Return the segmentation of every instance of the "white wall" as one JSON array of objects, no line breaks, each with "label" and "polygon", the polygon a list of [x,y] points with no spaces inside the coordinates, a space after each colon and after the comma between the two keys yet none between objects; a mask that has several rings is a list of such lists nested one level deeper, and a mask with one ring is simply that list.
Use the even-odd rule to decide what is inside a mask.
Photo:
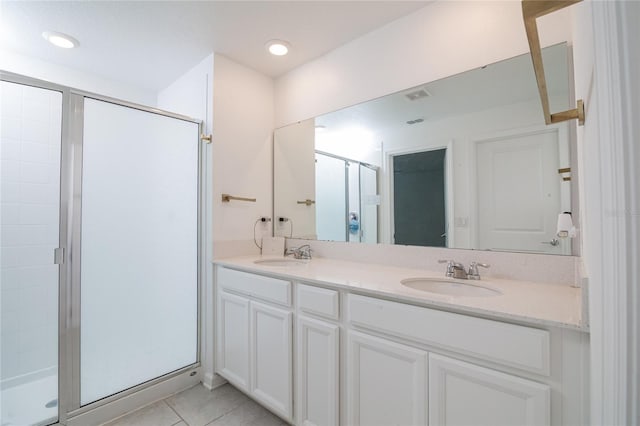
[{"label": "white wall", "polygon": [[77,89],[149,106],[156,106],[156,92],[146,90],[124,83],[112,80],[93,74],[26,56],[7,50],[0,50],[0,70],[6,71],[66,86]]},{"label": "white wall", "polygon": [[203,130],[206,134],[210,130],[213,102],[212,90],[213,80],[213,68],[214,54],[212,53],[192,68],[171,84],[157,94],[157,106],[162,109],[202,120],[205,126]]},{"label": "white wall", "polygon": [[[316,199],[315,186],[314,120],[308,120],[276,130],[274,136],[274,222],[274,235],[288,237],[292,235],[298,238],[316,238],[316,205],[297,204],[299,200]],[[282,223],[278,221],[280,215],[290,220]]]},{"label": "white wall", "polygon": [[[276,123],[277,127],[330,112],[351,105],[468,70],[527,52],[528,48],[519,1],[437,1],[414,13],[386,25],[284,75],[276,80]],[[541,44],[546,46],[571,39],[570,15],[566,9],[539,20]]]},{"label": "white wall", "polygon": [[[238,64],[219,54],[215,54],[214,60],[213,89],[213,225],[214,247],[230,247],[224,242],[237,241],[240,246],[235,248],[245,251],[253,246],[254,223],[261,216],[272,217],[272,136],[274,125],[274,87],[272,79],[242,65]],[[257,202],[235,201],[223,203],[220,196],[224,193],[241,197],[256,198]],[[263,235],[271,235],[271,225],[258,224],[257,233],[258,242]],[[214,257],[225,253],[214,251]]]},{"label": "white wall", "polygon": [[[216,379],[213,374],[214,364],[214,344],[213,335],[214,313],[213,302],[214,298],[213,273],[213,268],[209,261],[213,256],[213,242],[212,227],[213,219],[212,208],[213,204],[212,195],[212,167],[213,161],[211,144],[202,143],[202,153],[205,159],[205,176],[203,208],[204,225],[204,269],[201,298],[201,352],[200,357],[203,368],[203,374],[201,379],[205,385],[211,388],[215,385]],[[213,86],[214,54],[211,54],[166,88],[157,94],[159,108],[189,116],[203,121],[202,133],[207,134],[211,133],[213,114]]]}]

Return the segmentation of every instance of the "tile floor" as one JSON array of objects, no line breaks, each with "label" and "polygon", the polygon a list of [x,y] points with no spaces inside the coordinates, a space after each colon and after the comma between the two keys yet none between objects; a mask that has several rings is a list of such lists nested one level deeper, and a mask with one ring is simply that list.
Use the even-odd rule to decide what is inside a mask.
[{"label": "tile floor", "polygon": [[286,426],[286,422],[269,412],[229,384],[222,385],[211,392],[200,384],[186,390],[121,417],[103,425],[104,426]]}]

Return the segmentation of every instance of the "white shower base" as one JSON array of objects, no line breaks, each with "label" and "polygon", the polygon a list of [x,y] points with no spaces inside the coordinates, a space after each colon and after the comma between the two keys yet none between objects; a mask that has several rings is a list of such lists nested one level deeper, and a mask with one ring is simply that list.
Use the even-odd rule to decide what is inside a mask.
[{"label": "white shower base", "polygon": [[2,389],[0,407],[1,417],[0,426],[20,426],[45,425],[53,423],[57,420],[58,414],[58,408],[57,404],[48,408],[45,406],[52,401],[57,400],[58,388],[58,382],[57,375],[50,375]]}]

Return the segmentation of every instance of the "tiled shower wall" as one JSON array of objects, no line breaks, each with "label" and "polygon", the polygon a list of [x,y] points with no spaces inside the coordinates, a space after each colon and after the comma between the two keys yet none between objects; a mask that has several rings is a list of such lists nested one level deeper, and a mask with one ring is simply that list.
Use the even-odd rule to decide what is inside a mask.
[{"label": "tiled shower wall", "polygon": [[59,191],[62,103],[62,93],[53,91],[0,81],[0,97],[2,101],[0,109],[1,231],[0,239],[1,261],[1,381],[34,373],[53,373],[57,364],[58,342],[58,267],[53,264],[53,250],[58,247],[59,217]]}]

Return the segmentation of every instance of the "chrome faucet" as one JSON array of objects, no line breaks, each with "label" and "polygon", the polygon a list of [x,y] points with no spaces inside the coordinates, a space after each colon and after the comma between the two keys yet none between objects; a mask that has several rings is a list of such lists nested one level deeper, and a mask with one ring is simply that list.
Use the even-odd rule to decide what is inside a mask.
[{"label": "chrome faucet", "polygon": [[446,277],[458,279],[463,279],[480,280],[481,278],[479,273],[478,268],[479,267],[489,268],[491,265],[483,263],[473,261],[469,266],[468,270],[465,270],[464,265],[453,260],[439,260],[438,263],[446,263],[447,265],[446,274],[445,272]]},{"label": "chrome faucet", "polygon": [[311,259],[311,253],[312,251],[310,245],[306,244],[299,247],[295,247],[289,248],[285,250],[285,256],[289,255],[293,255],[294,259]]},{"label": "chrome faucet", "polygon": [[453,260],[438,260],[439,263],[447,263],[446,275],[447,277],[461,279],[467,279],[468,275],[465,270],[464,265]]}]

